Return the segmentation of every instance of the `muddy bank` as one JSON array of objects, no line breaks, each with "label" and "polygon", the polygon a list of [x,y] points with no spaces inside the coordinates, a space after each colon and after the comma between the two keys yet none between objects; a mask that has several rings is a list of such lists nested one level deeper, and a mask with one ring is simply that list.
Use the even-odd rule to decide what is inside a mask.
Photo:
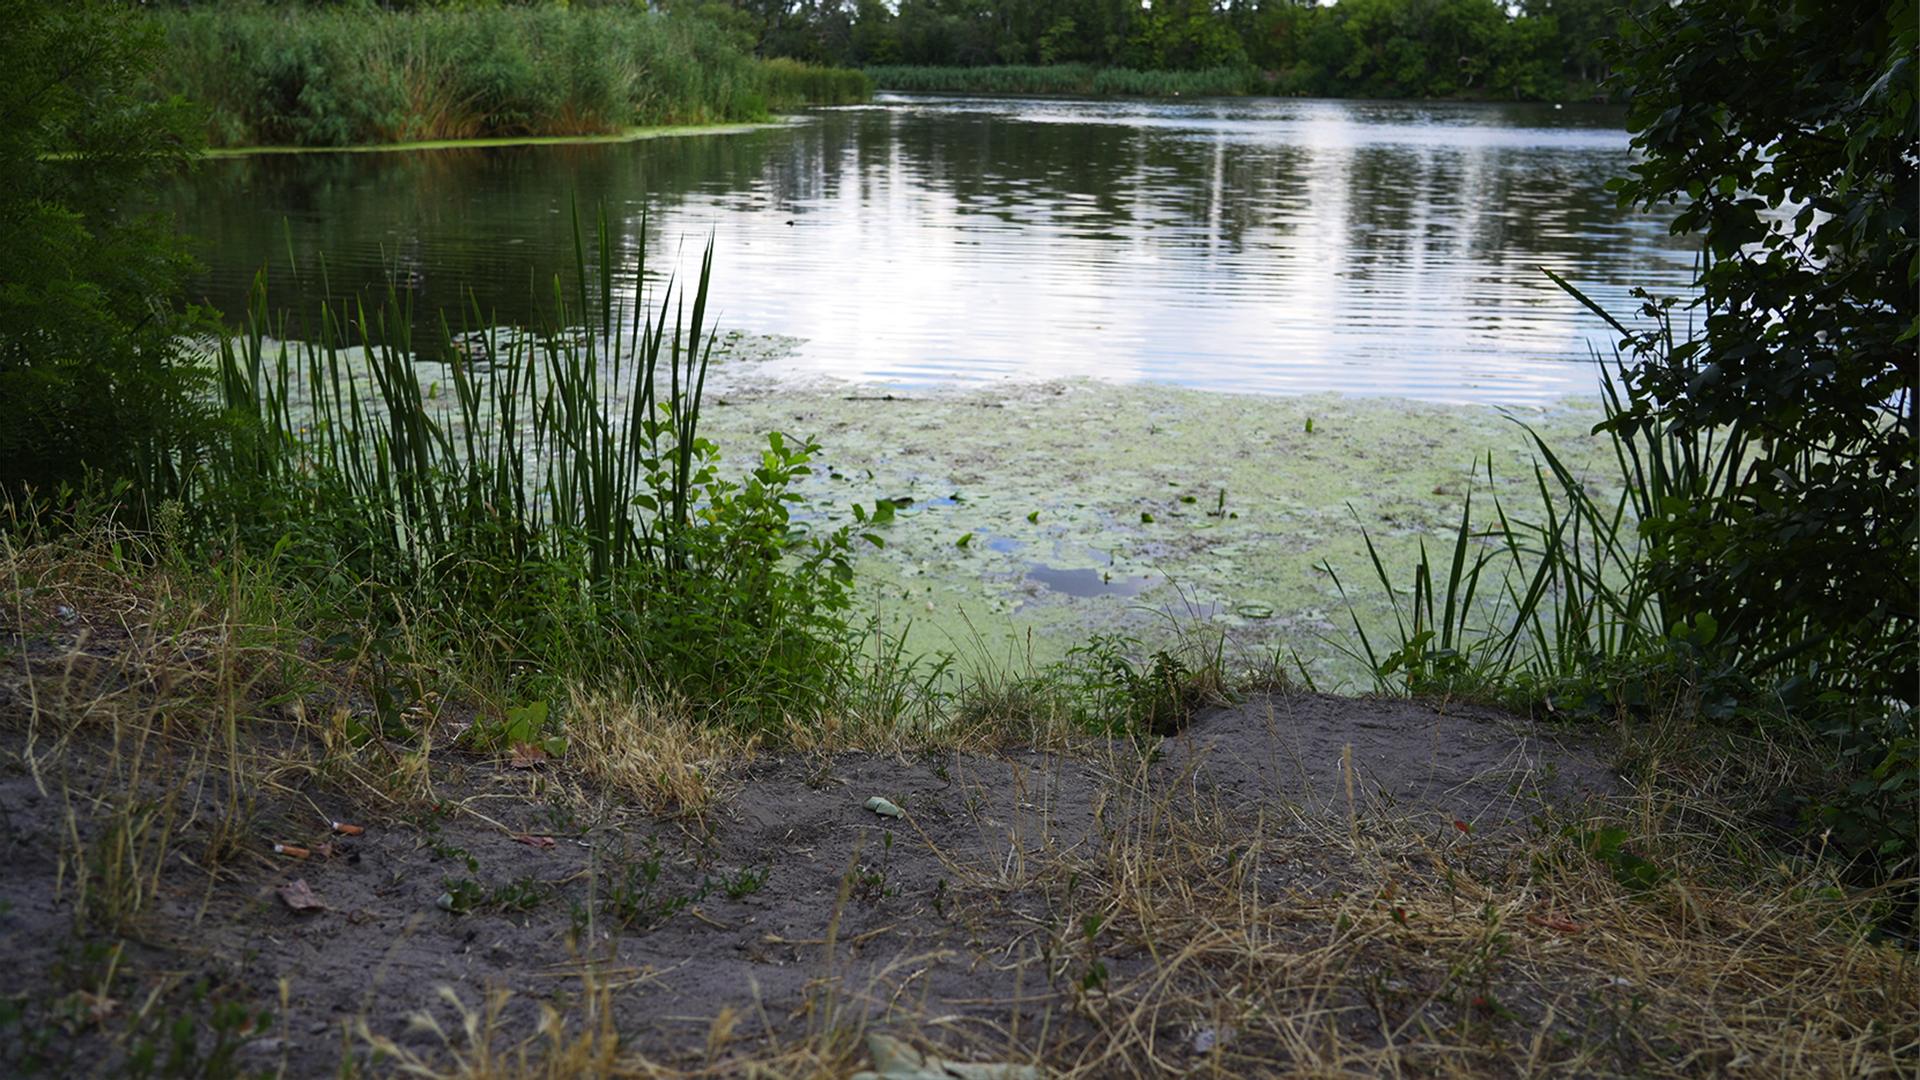
[{"label": "muddy bank", "polygon": [[[1087,937],[1085,920],[1118,902],[1115,856],[1183,859],[1232,847],[1249,857],[1239,889],[1266,906],[1366,889],[1372,871],[1323,839],[1352,828],[1350,813],[1463,854],[1476,842],[1451,823],[1523,817],[1614,791],[1601,757],[1490,713],[1301,695],[1209,711],[1147,758],[1127,744],[1066,756],[876,755],[768,756],[728,771],[725,798],[702,817],[652,818],[568,781],[564,761],[522,770],[505,761],[442,754],[425,807],[387,813],[317,776],[284,776],[251,805],[243,850],[210,880],[191,855],[225,798],[217,779],[197,789],[150,903],[109,963],[76,928],[63,831],[98,832],[89,810],[125,779],[112,748],[72,742],[59,753],[9,733],[0,799],[8,873],[0,995],[37,1003],[29,1019],[54,1033],[44,1052],[92,1069],[110,1066],[130,1049],[121,1024],[143,1002],[176,1003],[189,985],[275,1015],[270,1025],[234,1035],[241,1063],[302,1076],[328,1074],[381,1038],[432,1061],[450,1052],[439,1036],[408,1019],[419,1010],[458,1033],[462,1016],[438,988],[479,1010],[490,990],[511,990],[489,1036],[510,1045],[537,1032],[543,1009],[569,1010],[604,997],[626,1053],[690,1069],[838,1033],[883,1029],[977,1053],[1040,1053],[1046,1041],[1098,1035],[1082,1012],[1090,963],[1116,988],[1153,977],[1156,943],[1129,931]],[[79,991],[99,1019],[62,1028],[50,1006]],[[1233,1052],[1277,1063],[1285,1048],[1251,1031]],[[1154,1025],[1177,1043],[1202,1016],[1168,1015]],[[1367,1038],[1356,996],[1336,1022]],[[287,891],[297,880],[310,890],[312,908],[297,911]],[[897,819],[865,808],[877,794],[903,810]],[[343,836],[328,824],[345,818],[365,832]],[[273,852],[273,842],[307,849],[306,859]],[[731,1029],[712,1043],[719,1016]]]}]

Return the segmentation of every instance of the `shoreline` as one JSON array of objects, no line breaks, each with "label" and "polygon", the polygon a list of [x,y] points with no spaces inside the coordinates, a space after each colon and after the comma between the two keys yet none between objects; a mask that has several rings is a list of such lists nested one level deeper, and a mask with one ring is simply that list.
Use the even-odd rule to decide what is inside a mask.
[{"label": "shoreline", "polygon": [[591,135],[510,136],[326,146],[272,145],[208,148],[199,155],[203,160],[258,156],[346,153],[362,154],[396,152],[562,145],[609,145],[683,136],[736,134],[785,126],[796,121],[789,116],[766,121],[632,127],[616,132]]}]

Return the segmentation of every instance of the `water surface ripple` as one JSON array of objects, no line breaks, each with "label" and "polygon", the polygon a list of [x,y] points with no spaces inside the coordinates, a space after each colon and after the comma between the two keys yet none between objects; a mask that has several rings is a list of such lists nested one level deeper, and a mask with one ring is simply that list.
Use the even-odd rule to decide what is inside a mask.
[{"label": "water surface ripple", "polygon": [[1589,347],[1610,347],[1603,328],[1540,272],[1550,266],[1624,314],[1635,284],[1677,293],[1690,276],[1695,255],[1655,217],[1618,210],[1603,184],[1631,161],[1617,111],[1579,107],[1230,100],[1146,103],[884,96],[871,106],[814,111],[778,128],[617,144],[254,157],[213,161],[162,196],[186,230],[202,238],[207,299],[236,311],[256,270],[269,266],[274,306],[309,311],[324,290],[338,297],[397,279],[423,311],[459,304],[467,287],[498,322],[527,322],[573,263],[570,206],[608,209],[630,266],[642,208],[651,212],[649,271],[688,268],[710,232],[717,239],[717,298],[724,327],[804,339],[785,364],[798,374],[927,386],[1078,376],[1256,393],[1338,392],[1400,395],[1435,401],[1541,402],[1592,389]]}]

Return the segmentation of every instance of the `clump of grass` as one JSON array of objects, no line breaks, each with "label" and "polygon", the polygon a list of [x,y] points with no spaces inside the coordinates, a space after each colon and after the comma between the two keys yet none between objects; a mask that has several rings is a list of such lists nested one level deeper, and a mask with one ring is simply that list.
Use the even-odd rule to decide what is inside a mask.
[{"label": "clump of grass", "polygon": [[757,68],[769,108],[780,111],[811,105],[839,105],[860,103],[870,99],[873,89],[872,80],[863,71],[812,64],[786,58],[777,57],[759,61]]},{"label": "clump of grass", "polygon": [[719,784],[728,770],[750,761],[758,741],[754,736],[698,723],[688,704],[669,695],[644,690],[623,694],[575,686],[570,693],[565,725],[569,763],[584,779],[653,814],[700,813],[722,794]]},{"label": "clump of grass", "polygon": [[[1705,539],[1760,510],[1736,490],[1758,460],[1758,434],[1737,424],[1725,429],[1690,429],[1632,409],[1621,387],[1636,374],[1619,356],[1602,384],[1613,466],[1594,476],[1574,471],[1537,432],[1527,431],[1537,455],[1530,500],[1524,512],[1493,497],[1491,513],[1476,521],[1472,492],[1464,499],[1448,552],[1437,560],[1422,543],[1409,588],[1392,578],[1362,527],[1377,586],[1391,601],[1395,624],[1379,647],[1354,612],[1355,654],[1374,674],[1378,688],[1421,694],[1463,694],[1563,716],[1629,723],[1661,714],[1780,731],[1797,740],[1823,740],[1839,767],[1823,782],[1794,794],[1812,830],[1826,833],[1859,875],[1885,882],[1910,881],[1920,848],[1920,747],[1912,707],[1869,688],[1885,685],[1898,623],[1860,623],[1844,634],[1807,617],[1770,638],[1753,633],[1752,615],[1721,581],[1731,570]],[[1665,364],[1698,364],[1666,323]],[[1554,280],[1625,336],[1625,327],[1557,275]],[[1904,885],[1909,912],[1916,892]]]}]

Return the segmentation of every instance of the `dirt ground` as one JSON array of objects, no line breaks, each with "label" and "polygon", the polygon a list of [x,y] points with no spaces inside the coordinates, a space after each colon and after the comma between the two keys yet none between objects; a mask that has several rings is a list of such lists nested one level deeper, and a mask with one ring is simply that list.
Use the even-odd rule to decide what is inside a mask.
[{"label": "dirt ground", "polygon": [[[1096,1047],[1102,1000],[1155,973],[1154,943],[1101,914],[1159,870],[1111,862],[1156,851],[1171,861],[1238,848],[1248,858],[1230,892],[1262,906],[1378,888],[1349,851],[1359,832],[1391,819],[1404,838],[1459,853],[1544,811],[1619,791],[1597,751],[1484,709],[1287,694],[1208,711],[1148,756],[1123,743],[1085,754],[763,756],[726,776],[724,797],[700,816],[652,817],[561,783],[565,760],[516,769],[515,762],[443,755],[425,812],[371,815],[346,789],[313,776],[290,782],[253,809],[246,852],[211,879],[193,864],[191,825],[108,974],[100,957],[77,957],[72,881],[62,882],[62,839],[77,792],[113,783],[109,746],[64,753],[58,779],[33,763],[53,755],[13,733],[0,779],[0,855],[7,867],[0,994],[46,1003],[81,987],[93,1020],[54,1033],[47,1050],[84,1068],[119,1069],[131,1045],[115,1024],[191,984],[274,1016],[266,1026],[234,1035],[240,1066],[297,1076],[332,1074],[382,1039],[426,1061],[453,1061],[463,1017],[442,987],[473,1011],[500,988],[513,995],[484,1025],[505,1046],[533,1035],[544,1007],[566,1013],[588,999],[606,1000],[624,1052],[659,1066],[697,1069],[833,1033],[885,1030],[971,1055],[1045,1057],[1050,1044]],[[1149,1024],[1178,1070],[1231,1052],[1261,1070],[1286,1068],[1287,1049],[1267,1037],[1234,1044],[1203,1015],[1166,1015]],[[1330,994],[1328,1022],[1379,1044],[1358,989]],[[317,907],[298,911],[281,893],[303,881]],[[1295,929],[1302,951],[1325,929],[1309,919]],[[896,819],[866,807],[876,795],[901,809]],[[274,853],[272,843],[308,848],[306,859]],[[1198,889],[1219,867],[1186,868]],[[365,829],[350,837],[331,830],[336,819]]]}]

